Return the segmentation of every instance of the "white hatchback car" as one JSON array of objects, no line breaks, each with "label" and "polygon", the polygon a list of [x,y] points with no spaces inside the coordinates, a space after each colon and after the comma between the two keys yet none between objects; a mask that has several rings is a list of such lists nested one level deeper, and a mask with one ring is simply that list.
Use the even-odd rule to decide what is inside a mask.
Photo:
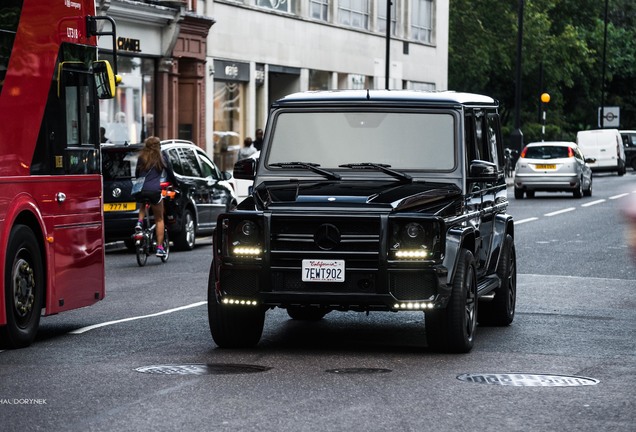
[{"label": "white hatchback car", "polygon": [[514,180],[514,194],[516,199],[522,199],[525,193],[529,198],[533,198],[536,191],[557,192],[572,192],[575,198],[592,195],[592,171],[588,164],[593,163],[595,159],[586,159],[577,144],[570,142],[554,141],[556,142],[536,142],[528,144],[522,151],[516,165]]}]

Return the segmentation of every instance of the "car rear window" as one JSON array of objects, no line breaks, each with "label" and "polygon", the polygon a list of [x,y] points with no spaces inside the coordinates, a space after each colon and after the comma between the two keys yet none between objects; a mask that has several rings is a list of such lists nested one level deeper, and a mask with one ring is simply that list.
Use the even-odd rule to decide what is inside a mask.
[{"label": "car rear window", "polygon": [[569,156],[568,147],[562,146],[539,146],[535,147],[527,147],[525,154],[525,158],[532,159],[547,159],[568,158]]},{"label": "car rear window", "polygon": [[138,153],[135,151],[102,151],[102,173],[104,180],[126,179],[134,177],[138,157]]}]

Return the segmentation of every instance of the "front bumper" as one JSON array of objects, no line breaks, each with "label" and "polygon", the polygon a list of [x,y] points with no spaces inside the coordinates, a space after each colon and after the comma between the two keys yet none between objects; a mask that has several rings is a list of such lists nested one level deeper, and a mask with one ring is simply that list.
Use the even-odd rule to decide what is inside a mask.
[{"label": "front bumper", "polygon": [[230,299],[240,304],[240,301],[253,302],[269,307],[314,306],[337,310],[356,310],[360,311],[377,310],[426,310],[446,307],[450,295],[451,287],[447,285],[448,270],[440,265],[431,266],[424,268],[406,268],[402,266],[388,269],[364,270],[346,270],[345,282],[302,282],[300,268],[272,268],[233,266],[220,265],[217,269],[217,300]]}]

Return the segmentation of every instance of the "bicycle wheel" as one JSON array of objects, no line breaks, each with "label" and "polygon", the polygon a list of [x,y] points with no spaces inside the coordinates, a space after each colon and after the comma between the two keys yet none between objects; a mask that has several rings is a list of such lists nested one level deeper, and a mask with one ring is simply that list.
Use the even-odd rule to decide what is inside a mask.
[{"label": "bicycle wheel", "polygon": [[135,248],[136,253],[136,257],[138,265],[143,267],[146,264],[148,255],[147,256],[147,252],[148,246],[147,247],[148,238],[145,233],[141,240],[136,241]]},{"label": "bicycle wheel", "polygon": [[165,256],[162,256],[161,259],[164,263],[168,261],[170,250],[169,239],[168,232],[167,228],[164,228],[164,238],[163,245],[165,252]]}]

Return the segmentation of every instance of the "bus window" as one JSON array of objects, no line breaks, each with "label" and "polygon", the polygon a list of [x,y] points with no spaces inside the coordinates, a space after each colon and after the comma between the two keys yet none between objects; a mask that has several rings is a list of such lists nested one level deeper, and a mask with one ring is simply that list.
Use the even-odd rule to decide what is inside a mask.
[{"label": "bus window", "polygon": [[22,0],[2,0],[2,5],[0,5],[0,94],[2,91],[3,86],[11,52],[12,50],[20,16]]}]

